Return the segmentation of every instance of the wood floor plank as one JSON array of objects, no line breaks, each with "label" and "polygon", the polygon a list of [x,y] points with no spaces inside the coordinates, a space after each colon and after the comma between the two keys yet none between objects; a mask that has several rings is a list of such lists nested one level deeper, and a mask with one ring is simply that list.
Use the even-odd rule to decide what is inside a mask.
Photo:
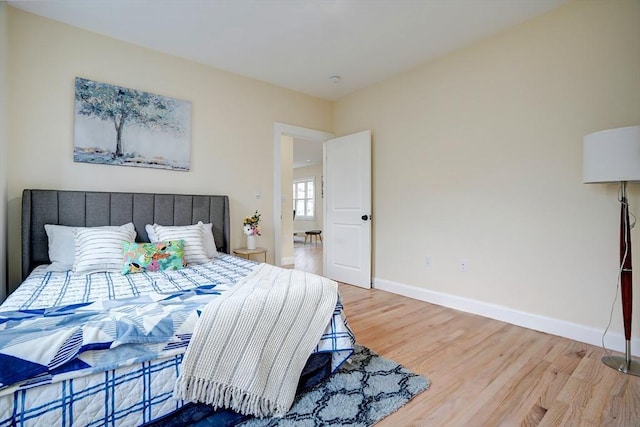
[{"label": "wood floor plank", "polygon": [[417,396],[403,408],[381,421],[377,427],[416,426],[610,426],[631,427],[640,426],[640,378],[623,374],[607,367],[600,360],[604,353],[601,348],[430,304],[378,290],[365,290],[341,283],[340,288],[349,322],[359,343],[429,378],[432,382],[430,389]]},{"label": "wood floor plank", "polygon": [[[378,423],[376,427],[485,426],[554,426],[589,426],[640,427],[640,377],[623,374],[604,365],[600,360],[605,353],[601,348],[404,297],[375,289],[367,290],[340,283],[340,290],[349,323],[359,343],[431,380],[431,387],[394,413]],[[300,253],[301,265],[312,266],[321,275],[322,246],[306,246],[301,252],[296,246],[296,269]],[[304,261],[304,257],[317,257],[312,261]]]}]

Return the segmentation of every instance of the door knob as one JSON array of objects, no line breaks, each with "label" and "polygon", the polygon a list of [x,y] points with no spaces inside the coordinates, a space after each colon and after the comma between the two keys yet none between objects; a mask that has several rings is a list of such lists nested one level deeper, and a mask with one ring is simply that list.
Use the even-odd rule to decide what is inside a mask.
[{"label": "door knob", "polygon": [[366,215],[362,215],[361,218],[362,220],[366,221],[371,218],[369,216],[365,214]]}]

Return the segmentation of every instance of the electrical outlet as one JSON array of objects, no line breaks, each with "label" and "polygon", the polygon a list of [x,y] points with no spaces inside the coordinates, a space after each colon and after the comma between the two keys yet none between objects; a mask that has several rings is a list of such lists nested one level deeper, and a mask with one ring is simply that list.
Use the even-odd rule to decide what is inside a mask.
[{"label": "electrical outlet", "polygon": [[425,266],[428,267],[431,265],[431,260],[430,256],[425,256]]},{"label": "electrical outlet", "polygon": [[465,272],[468,271],[469,267],[468,261],[463,259],[464,260],[461,260],[459,264],[460,270],[461,272]]}]

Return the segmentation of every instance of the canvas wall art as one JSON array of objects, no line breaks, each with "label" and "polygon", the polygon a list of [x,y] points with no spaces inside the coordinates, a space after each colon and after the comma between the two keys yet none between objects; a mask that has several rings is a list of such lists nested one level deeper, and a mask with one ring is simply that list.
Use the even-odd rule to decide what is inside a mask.
[{"label": "canvas wall art", "polygon": [[99,164],[134,166],[188,171],[190,167],[190,141],[191,107],[190,102],[81,78],[75,78],[75,87],[74,161]]}]

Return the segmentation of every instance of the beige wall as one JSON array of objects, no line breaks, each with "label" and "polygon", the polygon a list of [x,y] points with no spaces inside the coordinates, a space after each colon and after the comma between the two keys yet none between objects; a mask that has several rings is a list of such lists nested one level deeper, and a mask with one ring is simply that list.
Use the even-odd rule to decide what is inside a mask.
[{"label": "beige wall", "polygon": [[[323,164],[297,168],[293,170],[293,179],[314,177],[315,181],[315,198],[316,202],[315,217],[314,221],[296,219],[294,222],[294,230],[299,231],[304,231],[316,229],[323,230],[323,199],[321,195],[321,184],[323,172]],[[289,191],[291,194],[291,189]]]},{"label": "beige wall", "polygon": [[[607,323],[617,281],[619,208],[616,185],[586,185],[582,183],[582,139],[585,134],[602,129],[640,124],[640,1],[576,1],[501,34],[451,54],[337,101],[334,113],[334,129],[338,136],[370,128],[373,133],[375,280],[423,289],[603,330]],[[631,212],[640,217],[640,185],[630,185]],[[614,307],[613,330],[621,331],[619,300]],[[634,230],[634,262],[638,263],[640,235]],[[459,261],[467,260],[469,271],[460,272]],[[640,323],[634,319],[634,337],[640,335]],[[431,257],[431,266],[425,266],[425,256]],[[636,289],[640,282],[637,273],[634,279]],[[637,297],[634,313],[640,313]]]},{"label": "beige wall", "polygon": [[7,197],[6,148],[7,141],[6,128],[6,74],[7,52],[7,6],[5,1],[0,1],[0,301],[3,301],[6,295],[6,282],[7,278],[6,259],[7,250],[6,241],[6,231],[7,233],[6,220]]},{"label": "beige wall", "polygon": [[[240,219],[258,208],[263,215],[264,233],[260,243],[269,248],[272,260],[273,164],[272,128],[275,121],[345,134],[365,129],[373,130],[374,242],[375,282],[388,282],[466,299],[602,330],[606,324],[616,284],[618,213],[615,185],[584,185],[581,181],[582,136],[592,131],[640,123],[640,1],[612,0],[605,2],[574,1],[554,11],[470,47],[448,55],[337,101],[333,109],[331,103],[126,44],[8,8],[8,96],[7,197],[8,243],[19,248],[20,192],[27,187],[229,194],[231,198],[233,246],[244,246]],[[192,101],[192,172],[185,173],[138,168],[77,164],[72,161],[73,120],[73,78],[79,76]],[[12,285],[19,279],[19,251],[9,251],[9,274]],[[640,217],[640,185],[630,185],[631,211]],[[614,308],[613,330],[621,330],[619,300]],[[634,229],[634,257],[640,252],[640,237]],[[460,260],[468,262],[468,272],[459,271]],[[640,323],[634,320],[634,336],[639,336]],[[425,266],[424,256],[431,257],[431,266]]]},{"label": "beige wall", "polygon": [[[8,158],[8,238],[10,246],[19,249],[20,199],[23,188],[51,188],[93,190],[168,192],[230,195],[231,204],[231,232],[232,247],[245,246],[241,219],[258,209],[262,214],[263,235],[259,243],[269,249],[269,259],[273,261],[273,123],[277,121],[317,129],[332,130],[332,103],[118,41],[49,20],[9,7],[8,79],[9,131]],[[191,154],[191,172],[180,172],[141,168],[94,165],[72,162],[74,81],[77,76],[186,100],[192,101]],[[20,252],[12,250],[9,254],[9,283],[14,286],[20,278]],[[261,192],[261,199],[256,199],[256,192]]]}]

